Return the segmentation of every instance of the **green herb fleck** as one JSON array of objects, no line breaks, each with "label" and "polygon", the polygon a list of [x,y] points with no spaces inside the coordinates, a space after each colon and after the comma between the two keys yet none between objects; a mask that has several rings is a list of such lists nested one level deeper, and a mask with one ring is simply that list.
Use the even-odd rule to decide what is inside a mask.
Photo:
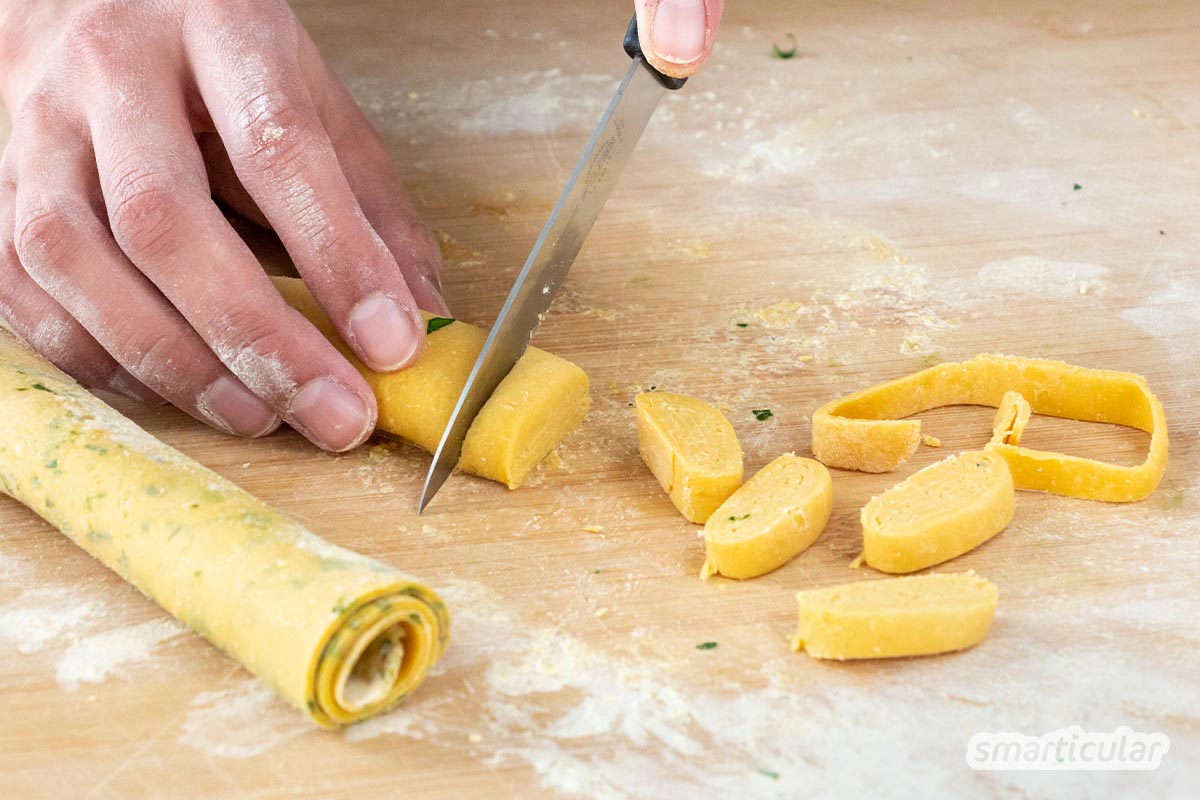
[{"label": "green herb fleck", "polygon": [[44,502],[46,508],[51,508],[55,507],[55,504],[51,498],[47,497]]},{"label": "green herb fleck", "polygon": [[433,317],[428,320],[427,327],[427,334],[431,334],[455,322],[455,319],[451,318]]},{"label": "green herb fleck", "polygon": [[696,650],[712,650],[718,648],[718,643],[714,641],[708,641],[696,645]]},{"label": "green herb fleck", "polygon": [[101,446],[89,443],[84,445],[84,448],[88,450],[96,453],[99,455],[105,455],[108,453],[107,449]]},{"label": "green herb fleck", "polygon": [[57,469],[58,465],[57,459],[52,459],[46,463],[46,467],[50,469]]},{"label": "green herb fleck", "polygon": [[165,491],[162,487],[155,485],[147,485],[143,487],[146,495],[153,496],[157,496],[162,495]]},{"label": "green herb fleck", "polygon": [[335,614],[339,615],[343,614],[348,610],[348,606],[344,602],[339,602],[333,606],[332,611]]},{"label": "green herb fleck", "polygon": [[732,515],[727,518],[727,520],[732,522],[741,521],[749,518],[751,515],[749,512],[740,516]]},{"label": "green herb fleck", "polygon": [[310,713],[315,713],[317,709],[317,705],[313,699],[310,698],[306,700],[306,707]]},{"label": "green herb fleck", "polygon": [[752,411],[752,412],[757,421],[764,421],[774,416],[773,413],[770,409],[758,409]]},{"label": "green herb fleck", "polygon": [[105,497],[105,493],[98,493],[98,494],[87,496],[85,499],[85,510],[89,512],[93,511],[95,501]]},{"label": "green herb fleck", "polygon": [[1079,191],[1083,188],[1081,184],[1077,183],[1073,183],[1073,191]]},{"label": "green herb fleck", "polygon": [[594,574],[600,574],[602,573],[602,569],[601,568],[597,568],[594,570]]},{"label": "green herb fleck", "polygon": [[423,621],[419,613],[413,612],[408,615],[409,621],[415,624],[421,624]]},{"label": "green herb fleck", "polygon": [[106,532],[92,530],[87,533],[88,540],[94,542],[99,542],[111,540],[111,534]]},{"label": "green herb fleck", "polygon": [[202,576],[203,572],[202,570],[197,570],[193,572],[194,577],[198,578]]},{"label": "green herb fleck", "polygon": [[1158,231],[1160,236],[1164,236],[1165,235],[1165,231],[1161,229]]},{"label": "green herb fleck", "polygon": [[29,387],[18,387],[14,390],[20,392],[24,392],[29,390]]},{"label": "green herb fleck", "polygon": [[798,49],[797,40],[795,34],[790,32],[786,34],[786,39],[790,41],[791,45],[790,49],[785,50],[776,43],[772,44],[773,53],[774,57],[783,60],[788,60],[793,58],[797,55]]},{"label": "green herb fleck", "polygon": [[779,780],[780,776],[780,773],[776,771],[760,767],[757,771],[760,774],[773,780]]},{"label": "green herb fleck", "polygon": [[658,387],[656,386],[658,385],[652,385],[649,387],[649,391],[652,392],[656,391]]},{"label": "green herb fleck", "polygon": [[739,322],[735,323],[737,327],[742,328],[746,328],[748,327],[748,323],[744,322]]},{"label": "green herb fleck", "polygon": [[55,392],[44,385],[40,382],[32,384],[33,389],[53,394],[55,394]]}]

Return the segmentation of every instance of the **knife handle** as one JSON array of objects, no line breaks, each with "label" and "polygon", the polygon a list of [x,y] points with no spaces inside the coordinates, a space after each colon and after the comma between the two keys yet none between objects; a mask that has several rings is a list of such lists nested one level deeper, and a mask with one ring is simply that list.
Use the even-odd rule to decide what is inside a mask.
[{"label": "knife handle", "polygon": [[641,47],[638,32],[636,13],[630,23],[624,38],[624,49],[631,59],[641,58],[646,69],[666,88],[670,90],[679,90],[686,82],[688,78],[678,78],[665,75],[653,67],[645,58]]}]

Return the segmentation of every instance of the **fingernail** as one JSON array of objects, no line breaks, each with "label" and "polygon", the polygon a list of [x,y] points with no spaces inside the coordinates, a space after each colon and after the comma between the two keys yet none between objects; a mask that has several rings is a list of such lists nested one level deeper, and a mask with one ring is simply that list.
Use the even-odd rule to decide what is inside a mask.
[{"label": "fingernail", "polygon": [[374,424],[374,418],[364,401],[344,385],[332,378],[322,378],[309,382],[293,396],[289,409],[293,422],[306,436],[325,449],[337,452],[351,448],[367,437]]},{"label": "fingernail", "polygon": [[203,392],[198,400],[198,408],[231,433],[250,438],[264,435],[274,429],[281,420],[267,405],[240,382],[229,376],[223,375],[218,378]]},{"label": "fingernail", "polygon": [[405,312],[390,298],[379,295],[360,302],[351,313],[349,325],[358,349],[370,367],[380,371],[390,371],[404,366],[414,358],[420,347],[422,339],[413,317]]},{"label": "fingernail", "polygon": [[420,276],[422,281],[428,288],[424,293],[426,297],[426,303],[422,306],[427,311],[447,317],[451,316],[451,312],[444,298],[440,281],[427,275]]},{"label": "fingernail", "polygon": [[703,0],[664,0],[658,5],[650,30],[654,51],[660,58],[680,64],[690,64],[703,54],[706,36],[706,12]]},{"label": "fingernail", "polygon": [[114,392],[129,398],[149,405],[158,406],[164,405],[166,401],[122,367],[118,367],[108,379],[107,388]]}]

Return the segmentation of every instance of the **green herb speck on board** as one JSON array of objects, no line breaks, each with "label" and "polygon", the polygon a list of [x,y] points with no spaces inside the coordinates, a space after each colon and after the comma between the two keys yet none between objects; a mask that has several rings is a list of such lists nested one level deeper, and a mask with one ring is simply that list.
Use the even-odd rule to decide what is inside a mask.
[{"label": "green herb speck on board", "polygon": [[748,327],[748,323],[744,322],[739,322],[735,323],[737,327],[742,328],[746,328]]},{"label": "green herb speck on board", "polygon": [[773,780],[779,780],[781,774],[777,771],[759,767],[757,771],[760,774]]},{"label": "green herb speck on board", "polygon": [[431,334],[455,322],[455,319],[451,318],[433,317],[428,320],[427,327],[427,334]]},{"label": "green herb speck on board", "polygon": [[774,416],[773,413],[770,409],[757,409],[752,411],[752,412],[757,421],[764,421]]},{"label": "green herb speck on board", "polygon": [[1083,188],[1081,184],[1077,183],[1073,183],[1073,191],[1079,191]]},{"label": "green herb speck on board", "polygon": [[772,48],[774,57],[783,60],[788,60],[793,58],[797,55],[798,49],[798,44],[795,34],[788,32],[785,37],[791,44],[790,49],[783,49],[776,43],[772,43]]},{"label": "green herb speck on board", "polygon": [[712,650],[718,648],[718,643],[714,641],[708,641],[696,645],[696,650]]}]

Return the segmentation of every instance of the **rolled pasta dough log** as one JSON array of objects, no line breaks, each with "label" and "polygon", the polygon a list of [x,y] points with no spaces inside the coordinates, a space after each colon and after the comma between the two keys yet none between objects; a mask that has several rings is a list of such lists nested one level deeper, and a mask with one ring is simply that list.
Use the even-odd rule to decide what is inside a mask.
[{"label": "rolled pasta dough log", "polygon": [[[463,470],[517,488],[562,439],[580,425],[590,405],[588,375],[575,364],[540,349],[529,347],[476,417],[464,441],[458,467]],[[397,372],[377,373],[365,366],[346,345],[300,279],[277,277],[272,279],[287,302],[303,314],[356,367],[374,391],[379,405],[378,429],[434,452],[486,337],[485,331],[458,320],[427,335],[424,352],[414,364]],[[432,316],[422,312],[426,321]]]},{"label": "rolled pasta dough log", "polygon": [[450,622],[441,600],[422,583],[384,564],[322,540],[230,482],[154,438],[88,392],[6,330],[0,331],[0,486],[172,614],[223,649],[321,725],[347,724],[369,717],[394,705],[422,681],[447,644]]}]

